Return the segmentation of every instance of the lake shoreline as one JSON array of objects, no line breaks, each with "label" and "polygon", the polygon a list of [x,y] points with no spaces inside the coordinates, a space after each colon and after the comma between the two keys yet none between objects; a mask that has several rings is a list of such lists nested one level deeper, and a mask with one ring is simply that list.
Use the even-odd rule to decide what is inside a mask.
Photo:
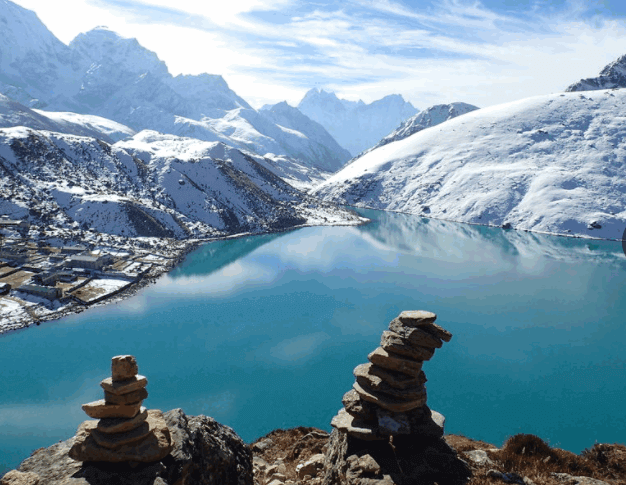
[{"label": "lake shoreline", "polygon": [[43,316],[26,318],[13,324],[7,329],[0,320],[0,338],[7,334],[38,326],[43,323],[53,321],[72,315],[79,314],[90,309],[120,302],[135,296],[139,291],[153,284],[160,278],[169,273],[181,264],[185,259],[187,255],[203,245],[214,242],[251,236],[260,236],[281,233],[308,227],[319,227],[326,226],[330,227],[363,225],[369,223],[369,220],[361,217],[357,223],[351,224],[344,220],[343,223],[318,225],[314,224],[304,224],[292,227],[255,233],[246,232],[203,239],[195,239],[187,241],[176,241],[182,244],[182,248],[176,250],[166,266],[153,270],[142,276],[128,287],[111,297],[90,305],[75,305]]}]

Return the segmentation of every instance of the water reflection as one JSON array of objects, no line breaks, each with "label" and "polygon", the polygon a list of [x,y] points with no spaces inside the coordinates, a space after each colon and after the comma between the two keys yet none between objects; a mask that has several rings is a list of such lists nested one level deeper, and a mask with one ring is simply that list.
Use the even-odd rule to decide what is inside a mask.
[{"label": "water reflection", "polygon": [[513,261],[517,259],[530,259],[545,258],[572,263],[577,261],[626,263],[626,257],[622,250],[620,242],[551,236],[536,233],[457,223],[433,219],[423,218],[408,214],[364,210],[358,209],[359,214],[373,219],[373,223],[353,229],[371,237],[385,248],[409,254],[417,254],[452,262],[456,261],[465,262],[469,260],[490,262]]}]

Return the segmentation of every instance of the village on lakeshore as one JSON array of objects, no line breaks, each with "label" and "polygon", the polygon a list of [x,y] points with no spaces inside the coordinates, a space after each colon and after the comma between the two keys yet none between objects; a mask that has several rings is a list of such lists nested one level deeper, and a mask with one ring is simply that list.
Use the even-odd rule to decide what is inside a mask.
[{"label": "village on lakeshore", "polygon": [[177,247],[166,247],[158,238],[147,238],[142,243],[132,239],[131,244],[119,238],[99,238],[94,233],[82,240],[79,233],[69,239],[65,238],[34,239],[29,237],[30,223],[24,219],[13,219],[5,215],[0,215],[0,311],[3,315],[0,333],[24,327],[42,321],[80,311],[92,305],[109,300],[139,282],[159,275],[171,268],[178,253]]}]

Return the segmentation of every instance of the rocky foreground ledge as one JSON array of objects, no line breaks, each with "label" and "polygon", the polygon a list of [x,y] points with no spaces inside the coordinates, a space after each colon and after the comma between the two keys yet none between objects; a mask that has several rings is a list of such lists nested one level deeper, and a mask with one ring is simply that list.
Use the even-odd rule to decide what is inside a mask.
[{"label": "rocky foreground ledge", "polygon": [[172,450],[165,458],[149,464],[133,463],[80,462],[71,458],[69,454],[76,437],[36,451],[20,465],[17,471],[12,471],[5,475],[0,483],[10,485],[167,485],[197,484],[253,485],[252,453],[250,449],[232,429],[218,423],[212,418],[204,416],[188,416],[180,409],[175,409],[163,414],[172,440]]}]

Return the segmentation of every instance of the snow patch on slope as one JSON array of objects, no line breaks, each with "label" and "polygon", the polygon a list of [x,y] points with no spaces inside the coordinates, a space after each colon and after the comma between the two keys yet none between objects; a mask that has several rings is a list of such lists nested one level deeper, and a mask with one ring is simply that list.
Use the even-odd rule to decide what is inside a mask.
[{"label": "snow patch on slope", "polygon": [[315,189],[312,193],[338,203],[418,214],[455,221],[508,227],[556,234],[621,239],[626,224],[626,118],[623,114],[626,103],[626,92],[597,91],[583,94],[575,93],[540,96],[475,111],[376,149],[359,158]]}]

